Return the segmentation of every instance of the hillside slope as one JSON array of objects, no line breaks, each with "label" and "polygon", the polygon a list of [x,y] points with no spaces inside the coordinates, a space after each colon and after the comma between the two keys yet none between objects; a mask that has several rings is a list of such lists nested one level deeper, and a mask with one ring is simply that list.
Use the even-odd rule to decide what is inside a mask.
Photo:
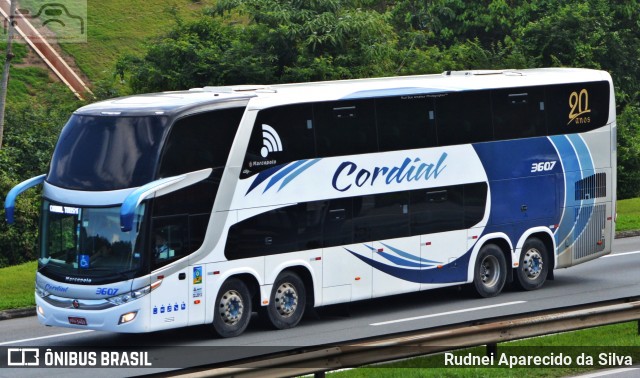
[{"label": "hillside slope", "polygon": [[87,43],[70,43],[61,45],[62,49],[76,61],[77,65],[93,84],[101,80],[110,80],[113,76],[115,62],[121,55],[141,53],[149,39],[160,35],[176,22],[174,14],[178,17],[185,20],[193,18],[205,7],[213,4],[215,0],[147,0],[143,1],[115,0],[104,1],[94,0],[87,0]]}]

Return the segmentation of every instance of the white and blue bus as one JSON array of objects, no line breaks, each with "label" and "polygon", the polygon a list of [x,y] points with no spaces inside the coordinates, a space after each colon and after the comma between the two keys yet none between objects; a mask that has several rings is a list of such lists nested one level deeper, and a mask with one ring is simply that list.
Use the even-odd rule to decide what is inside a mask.
[{"label": "white and blue bus", "polygon": [[242,334],[255,310],[277,330],[296,326],[307,308],[456,285],[467,285],[483,297],[496,296],[510,282],[528,291],[541,287],[556,269],[569,267],[610,253],[615,227],[616,171],[616,134],[614,90],[608,73],[583,69],[535,69],[523,70],[451,72],[433,75],[265,86],[214,87],[126,97],[95,103],[76,110],[62,131],[47,174],[23,182],[9,193],[4,207],[11,222],[16,195],[34,185],[43,184],[36,291],[38,318],[44,325],[136,333],[207,324],[223,338]]}]

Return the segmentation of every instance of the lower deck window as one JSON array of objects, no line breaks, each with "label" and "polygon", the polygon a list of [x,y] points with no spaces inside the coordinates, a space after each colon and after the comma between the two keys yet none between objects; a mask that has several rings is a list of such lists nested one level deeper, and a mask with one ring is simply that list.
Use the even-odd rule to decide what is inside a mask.
[{"label": "lower deck window", "polygon": [[232,226],[229,231],[225,248],[225,255],[229,260],[278,254],[282,253],[404,237],[469,228],[478,223],[484,217],[487,195],[487,183],[474,183],[433,189],[428,189],[317,201],[288,206],[269,211],[246,219]]}]

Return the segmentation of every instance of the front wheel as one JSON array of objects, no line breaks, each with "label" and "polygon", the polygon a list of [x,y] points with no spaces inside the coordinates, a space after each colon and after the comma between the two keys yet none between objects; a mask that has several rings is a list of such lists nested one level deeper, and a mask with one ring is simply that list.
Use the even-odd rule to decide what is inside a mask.
[{"label": "front wheel", "polygon": [[251,315],[252,307],[250,294],[248,289],[244,282],[236,278],[231,278],[223,283],[216,299],[216,305],[214,312],[213,328],[218,335],[225,338],[238,336],[247,328]]},{"label": "front wheel", "polygon": [[547,256],[549,256],[545,245],[539,238],[529,238],[525,243],[522,249],[517,270],[517,285],[524,290],[534,290],[540,288],[544,283],[546,279],[549,267]]},{"label": "front wheel", "polygon": [[506,260],[502,251],[499,247],[493,244],[489,244],[482,247],[477,257],[474,272],[474,279],[472,284],[476,294],[481,297],[490,297],[497,296],[502,290],[505,284],[507,275]]},{"label": "front wheel", "polygon": [[306,290],[303,281],[296,273],[287,271],[280,274],[274,284],[270,297],[269,303],[261,314],[271,327],[278,329],[286,329],[295,327],[301,319],[304,313],[306,305]]}]

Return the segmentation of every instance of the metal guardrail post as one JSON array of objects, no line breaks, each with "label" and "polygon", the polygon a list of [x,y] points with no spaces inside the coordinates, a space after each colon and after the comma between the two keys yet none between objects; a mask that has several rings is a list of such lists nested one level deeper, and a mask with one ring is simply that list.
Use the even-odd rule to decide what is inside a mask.
[{"label": "metal guardrail post", "polygon": [[488,343],[486,346],[486,356],[498,355],[497,354],[497,343]]}]

